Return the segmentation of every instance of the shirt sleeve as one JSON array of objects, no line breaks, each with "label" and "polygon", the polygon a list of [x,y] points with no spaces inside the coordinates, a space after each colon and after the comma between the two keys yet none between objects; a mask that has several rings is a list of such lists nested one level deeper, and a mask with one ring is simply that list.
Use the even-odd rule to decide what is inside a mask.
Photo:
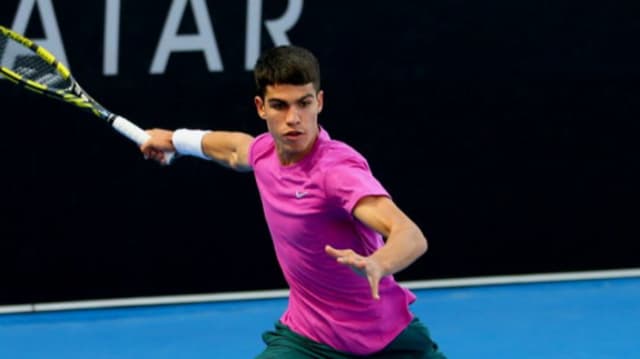
[{"label": "shirt sleeve", "polygon": [[325,190],[329,199],[335,202],[339,206],[350,214],[359,200],[367,196],[383,196],[390,197],[387,191],[373,175],[366,161],[362,158],[349,158],[338,163],[328,171],[325,178]]},{"label": "shirt sleeve", "polygon": [[253,139],[252,143],[250,144],[248,158],[249,165],[255,169],[256,161],[269,145],[269,141],[270,137],[269,133],[263,133]]}]

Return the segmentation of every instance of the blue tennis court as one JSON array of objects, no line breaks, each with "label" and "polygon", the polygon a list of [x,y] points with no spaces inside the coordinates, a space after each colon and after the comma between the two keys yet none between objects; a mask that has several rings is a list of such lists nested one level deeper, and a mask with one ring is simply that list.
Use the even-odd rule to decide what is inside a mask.
[{"label": "blue tennis court", "polygon": [[[626,278],[421,289],[414,290],[419,298],[412,308],[429,327],[434,338],[450,358],[640,358],[640,278]],[[251,358],[262,350],[261,333],[266,329],[270,329],[285,307],[286,298],[255,300],[223,301],[206,303],[102,309],[58,311],[0,315],[0,358],[24,359],[39,358],[117,358],[121,359],[132,358]]]}]

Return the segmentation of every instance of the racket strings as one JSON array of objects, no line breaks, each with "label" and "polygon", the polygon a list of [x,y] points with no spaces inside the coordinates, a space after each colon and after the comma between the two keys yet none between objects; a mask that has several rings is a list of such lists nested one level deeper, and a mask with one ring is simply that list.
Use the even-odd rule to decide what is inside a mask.
[{"label": "racket strings", "polygon": [[2,35],[0,35],[0,62],[2,58],[6,48],[8,40],[6,36]]},{"label": "racket strings", "polygon": [[4,36],[0,36],[0,65],[10,70],[19,75],[25,80],[29,80],[46,86],[53,91],[66,89],[71,85],[71,81],[63,77],[57,70],[55,66],[48,63],[36,53],[11,39]]}]

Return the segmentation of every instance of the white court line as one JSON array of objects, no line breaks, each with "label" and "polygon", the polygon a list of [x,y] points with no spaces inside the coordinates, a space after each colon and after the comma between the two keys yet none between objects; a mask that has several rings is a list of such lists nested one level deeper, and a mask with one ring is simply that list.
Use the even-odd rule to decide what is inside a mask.
[{"label": "white court line", "polygon": [[465,278],[446,279],[402,282],[405,287],[413,289],[460,287],[511,284],[521,284],[543,282],[574,281],[581,280],[611,279],[622,278],[640,277],[640,268],[594,271],[567,272],[540,274],[514,275],[493,276]]},{"label": "white court line", "polygon": [[[285,289],[275,290],[236,292],[190,295],[147,297],[112,299],[60,302],[7,306],[0,306],[0,314],[32,312],[54,311],[124,307],[185,304],[210,302],[283,298],[288,296],[289,291]],[[512,275],[446,279],[400,282],[404,286],[411,289],[421,289],[515,284],[568,281],[640,277],[640,268],[594,271],[568,272],[538,274]]]},{"label": "white court line", "polygon": [[18,305],[4,306],[0,306],[0,314],[8,314],[15,313],[30,312],[34,311],[34,309],[33,305],[27,304],[23,305]]},{"label": "white court line", "polygon": [[146,306],[159,305],[188,304],[196,303],[226,301],[267,299],[276,298],[284,298],[288,296],[289,290],[280,290],[253,291],[189,295],[146,297],[81,301],[69,302],[47,303],[34,304],[35,311],[53,311],[118,307]]}]

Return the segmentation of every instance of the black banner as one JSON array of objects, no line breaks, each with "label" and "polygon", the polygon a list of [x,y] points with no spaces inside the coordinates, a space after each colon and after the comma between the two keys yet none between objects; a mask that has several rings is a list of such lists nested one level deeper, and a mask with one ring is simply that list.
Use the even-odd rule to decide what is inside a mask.
[{"label": "black banner", "polygon": [[[246,131],[256,136],[267,129],[255,113],[251,68],[258,53],[276,44],[291,43],[309,48],[320,58],[326,105],[320,120],[333,137],[349,143],[367,157],[373,170],[401,208],[419,224],[429,239],[430,252],[396,278],[403,280],[637,267],[639,161],[637,145],[640,81],[637,18],[633,5],[534,1],[454,2],[410,2],[402,5],[386,1],[353,2],[286,0],[207,1],[203,0],[162,0],[151,2],[109,0],[93,2],[40,0],[4,1],[0,23],[33,38],[65,60],[81,85],[104,106],[145,128],[202,128]],[[144,160],[136,147],[97,119],[69,105],[23,91],[6,81],[0,81],[3,156],[0,234],[0,304],[285,288],[266,228],[253,178],[197,159],[182,158],[168,168]]]}]

